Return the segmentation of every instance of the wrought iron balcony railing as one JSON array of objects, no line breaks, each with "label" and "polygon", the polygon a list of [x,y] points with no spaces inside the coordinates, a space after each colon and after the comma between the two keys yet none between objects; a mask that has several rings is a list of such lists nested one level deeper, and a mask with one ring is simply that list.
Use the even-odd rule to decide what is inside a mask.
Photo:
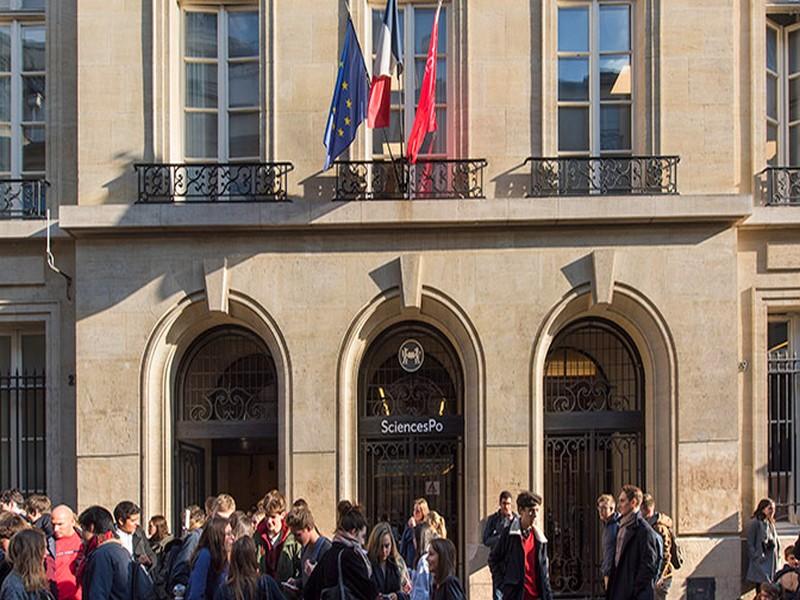
[{"label": "wrought iron balcony railing", "polygon": [[766,177],[766,197],[765,204],[769,206],[800,206],[800,167],[767,167],[763,172]]},{"label": "wrought iron balcony railing", "polygon": [[550,158],[530,157],[525,161],[531,165],[528,197],[602,195],[636,195],[677,194],[677,166],[680,159],[676,156],[610,156],[608,157],[554,157]]},{"label": "wrought iron balcony railing", "polygon": [[420,160],[415,164],[409,164],[404,158],[395,160],[351,161],[335,161],[336,175],[335,200],[391,200],[414,199],[471,199],[484,198],[484,170],[488,162],[483,159],[440,159]]},{"label": "wrought iron balcony railing", "polygon": [[288,173],[295,167],[289,162],[267,162],[265,163],[221,163],[135,164],[138,180],[138,203],[211,202],[274,202],[287,200]]},{"label": "wrought iron balcony railing", "polygon": [[41,219],[45,217],[47,205],[46,198],[46,193],[49,183],[43,178],[23,177],[25,178],[0,178],[0,219]]}]

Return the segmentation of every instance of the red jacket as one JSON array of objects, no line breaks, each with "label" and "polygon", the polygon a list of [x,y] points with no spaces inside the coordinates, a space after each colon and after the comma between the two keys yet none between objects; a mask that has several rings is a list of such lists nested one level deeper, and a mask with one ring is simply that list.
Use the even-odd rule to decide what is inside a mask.
[{"label": "red jacket", "polygon": [[284,520],[278,540],[274,545],[271,543],[269,534],[267,530],[267,519],[263,519],[257,526],[256,534],[256,541],[263,551],[262,564],[262,574],[266,574],[274,578],[276,577],[278,561],[280,556],[283,544],[290,533],[289,527]]}]

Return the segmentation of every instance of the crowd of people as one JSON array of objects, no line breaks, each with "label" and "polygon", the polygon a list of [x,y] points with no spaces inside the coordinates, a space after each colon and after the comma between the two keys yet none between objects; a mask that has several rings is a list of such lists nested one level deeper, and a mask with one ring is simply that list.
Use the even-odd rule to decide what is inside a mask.
[{"label": "crowd of people", "polygon": [[[747,543],[748,565],[745,579],[755,587],[757,600],[800,600],[800,537],[781,551],[781,546],[775,523],[776,506],[772,499],[766,498],[760,501],[755,510],[747,530]],[[784,562],[783,567],[778,566],[782,554]]]},{"label": "crowd of people", "polygon": [[101,506],[91,506],[77,515],[65,504],[52,508],[48,497],[36,494],[25,499],[17,489],[0,493],[0,600],[333,600],[464,600],[465,594],[457,575],[457,550],[447,535],[445,519],[418,498],[402,535],[386,519],[369,528],[363,508],[344,499],[337,504],[336,530],[329,539],[320,532],[308,503],[300,498],[289,506],[280,491],[272,490],[249,512],[238,511],[235,500],[228,493],[208,498],[204,507],[190,506],[184,509],[181,535],[173,536],[163,515],[152,516],[144,532],[141,508],[129,500],[118,503],[112,512]]}]

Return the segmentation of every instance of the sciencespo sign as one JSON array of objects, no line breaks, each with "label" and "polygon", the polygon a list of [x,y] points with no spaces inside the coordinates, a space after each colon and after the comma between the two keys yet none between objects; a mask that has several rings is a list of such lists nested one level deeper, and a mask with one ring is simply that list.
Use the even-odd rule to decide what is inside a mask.
[{"label": "sciencespo sign", "polygon": [[401,421],[389,419],[382,419],[380,425],[381,434],[386,435],[419,434],[443,433],[446,425],[436,418],[429,418],[429,419],[417,421]]}]

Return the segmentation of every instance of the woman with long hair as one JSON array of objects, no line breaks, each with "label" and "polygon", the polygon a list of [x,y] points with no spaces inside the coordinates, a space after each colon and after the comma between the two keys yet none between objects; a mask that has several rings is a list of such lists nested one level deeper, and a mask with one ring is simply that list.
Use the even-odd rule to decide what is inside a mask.
[{"label": "woman with long hair", "polygon": [[233,542],[233,533],[228,519],[214,516],[206,525],[201,536],[191,562],[192,566],[186,594],[187,600],[213,600],[216,591],[225,580],[228,568],[229,555]]},{"label": "woman with long hair", "polygon": [[447,538],[446,519],[436,511],[430,511],[426,517],[426,521],[434,530],[439,538]]},{"label": "woman with long hair", "polygon": [[12,566],[12,570],[5,580],[0,588],[0,600],[42,600],[53,598],[48,590],[48,583],[44,563],[46,552],[46,539],[42,531],[38,529],[26,529],[15,534],[10,541],[8,559]]},{"label": "woman with long hair", "polygon": [[342,582],[349,591],[353,598],[360,600],[375,600],[378,596],[377,588],[372,578],[372,566],[363,545],[367,529],[367,521],[360,506],[354,505],[347,501],[340,501],[337,507],[337,530],[330,549],[322,556],[311,574],[303,591],[303,599],[308,600],[319,600],[321,593],[327,589],[337,587],[340,580],[339,575],[340,569],[342,574]]},{"label": "woman with long hair", "polygon": [[456,575],[456,550],[452,541],[438,537],[431,542],[428,554],[428,559],[431,575],[431,583],[430,600],[464,600],[465,596],[462,585]]},{"label": "woman with long hair", "polygon": [[283,598],[279,588],[273,579],[267,575],[259,575],[257,551],[253,537],[245,536],[236,540],[233,544],[231,553],[227,580],[216,591],[214,600],[278,600]]},{"label": "woman with long hair", "polygon": [[367,545],[367,551],[372,568],[372,578],[379,592],[390,600],[408,600],[411,589],[411,585],[406,566],[404,561],[400,555],[393,535],[391,525],[386,522],[379,522],[371,531]]},{"label": "woman with long hair", "polygon": [[157,558],[160,560],[165,547],[173,538],[170,532],[166,518],[162,515],[155,515],[148,521],[148,541]]},{"label": "woman with long hair", "polygon": [[757,586],[763,583],[772,582],[776,573],[780,552],[780,545],[774,521],[775,507],[774,501],[768,498],[764,498],[759,503],[753,515],[747,533],[747,546],[749,562],[746,579]]},{"label": "woman with long hair", "polygon": [[414,541],[416,548],[416,558],[412,581],[411,600],[429,600],[431,580],[431,575],[428,560],[428,555],[432,541],[439,536],[434,529],[428,522],[423,522],[415,527],[414,534]]}]

